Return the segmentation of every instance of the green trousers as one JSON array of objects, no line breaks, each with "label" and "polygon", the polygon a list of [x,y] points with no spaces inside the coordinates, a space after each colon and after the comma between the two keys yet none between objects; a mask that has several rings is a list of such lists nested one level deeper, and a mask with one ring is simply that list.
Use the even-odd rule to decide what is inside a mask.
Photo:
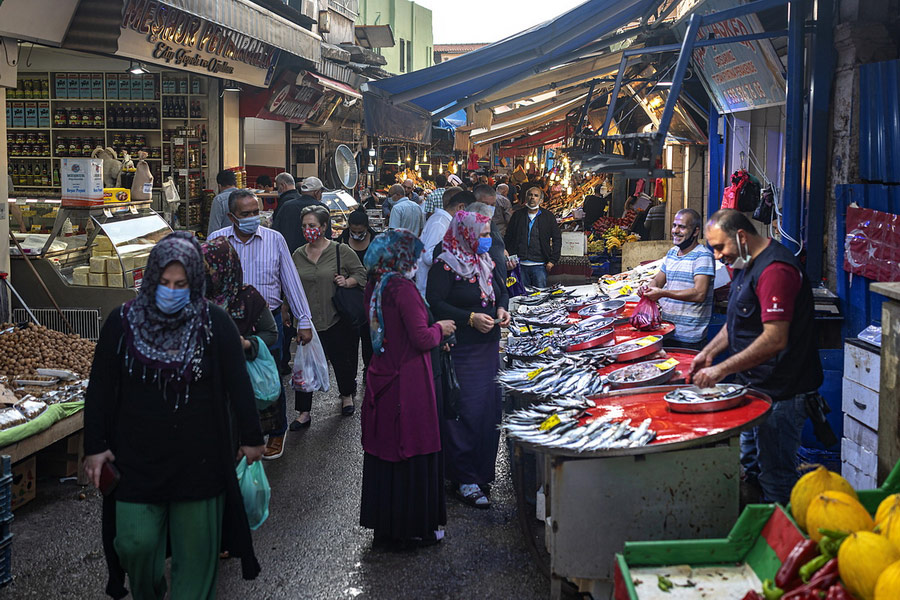
[{"label": "green trousers", "polygon": [[167,538],[171,545],[171,560],[172,600],[214,599],[216,595],[217,570],[221,539],[224,496],[220,495],[211,499],[163,504],[147,504],[116,501],[116,523],[117,531],[114,544],[121,563],[128,576],[131,595],[136,600],[156,600],[165,598],[167,589],[165,570]]}]

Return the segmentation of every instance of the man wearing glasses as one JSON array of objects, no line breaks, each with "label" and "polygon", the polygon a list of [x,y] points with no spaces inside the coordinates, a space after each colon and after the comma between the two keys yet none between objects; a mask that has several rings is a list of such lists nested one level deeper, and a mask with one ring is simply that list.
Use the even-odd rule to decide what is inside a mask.
[{"label": "man wearing glasses", "polygon": [[683,209],[676,214],[671,231],[674,247],[668,251],[660,270],[648,286],[643,287],[639,292],[642,296],[659,302],[661,319],[675,323],[676,328],[667,345],[677,347],[701,350],[706,344],[707,330],[712,314],[715,263],[713,255],[707,247],[698,243],[702,225],[700,215],[692,209]]}]

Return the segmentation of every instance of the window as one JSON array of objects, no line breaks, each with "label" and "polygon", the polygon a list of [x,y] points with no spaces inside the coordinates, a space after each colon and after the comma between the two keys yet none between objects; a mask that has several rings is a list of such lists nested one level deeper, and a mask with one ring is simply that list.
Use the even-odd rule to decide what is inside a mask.
[{"label": "window", "polygon": [[407,40],[406,49],[406,65],[408,71],[414,71],[413,60],[413,53],[412,44]]},{"label": "window", "polygon": [[399,69],[401,73],[406,72],[407,68],[407,55],[406,51],[407,43],[402,37],[399,44],[400,64],[400,69]]}]

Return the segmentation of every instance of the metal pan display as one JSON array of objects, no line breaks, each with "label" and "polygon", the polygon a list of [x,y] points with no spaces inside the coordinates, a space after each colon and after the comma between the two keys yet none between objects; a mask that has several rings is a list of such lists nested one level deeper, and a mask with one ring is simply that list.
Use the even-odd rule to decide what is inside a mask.
[{"label": "metal pan display", "polygon": [[616,362],[626,362],[654,354],[662,349],[663,337],[651,335],[615,346],[609,350],[609,354],[616,357]]},{"label": "metal pan display", "polygon": [[701,413],[721,411],[731,409],[742,405],[746,400],[748,387],[734,384],[718,384],[714,388],[702,389],[692,385],[682,386],[667,393],[664,399],[670,411],[683,413]]},{"label": "metal pan display", "polygon": [[563,334],[568,336],[579,335],[584,332],[592,330],[603,330],[613,325],[616,321],[616,319],[602,316],[595,316],[579,321],[566,330]]},{"label": "metal pan display", "polygon": [[615,329],[611,327],[597,332],[597,335],[588,340],[570,345],[565,348],[566,352],[575,352],[593,349],[602,346],[615,338]]},{"label": "metal pan display", "polygon": [[606,379],[612,389],[626,389],[659,385],[666,383],[675,375],[678,365],[677,360],[659,359],[632,364],[611,372]]},{"label": "metal pan display", "polygon": [[578,311],[578,315],[583,317],[604,316],[612,316],[618,314],[625,306],[626,302],[623,300],[609,300],[587,306]]}]

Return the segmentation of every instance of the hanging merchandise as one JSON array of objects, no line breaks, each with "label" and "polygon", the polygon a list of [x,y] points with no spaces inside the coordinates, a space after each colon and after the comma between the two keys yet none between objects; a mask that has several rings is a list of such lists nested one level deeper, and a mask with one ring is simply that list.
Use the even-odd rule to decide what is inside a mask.
[{"label": "hanging merchandise", "polygon": [[760,193],[761,185],[759,180],[744,169],[740,169],[732,174],[731,181],[731,185],[725,189],[724,195],[721,208],[729,208],[738,210],[742,212],[752,212],[756,210],[760,200]]},{"label": "hanging merchandise", "polygon": [[760,196],[758,204],[753,214],[753,219],[767,225],[771,223],[774,209],[774,194],[770,185],[760,194]]},{"label": "hanging merchandise", "polygon": [[147,152],[139,151],[138,154],[139,160],[131,188],[131,196],[132,200],[150,200],[152,196],[153,178],[148,164],[145,160],[147,156]]}]

